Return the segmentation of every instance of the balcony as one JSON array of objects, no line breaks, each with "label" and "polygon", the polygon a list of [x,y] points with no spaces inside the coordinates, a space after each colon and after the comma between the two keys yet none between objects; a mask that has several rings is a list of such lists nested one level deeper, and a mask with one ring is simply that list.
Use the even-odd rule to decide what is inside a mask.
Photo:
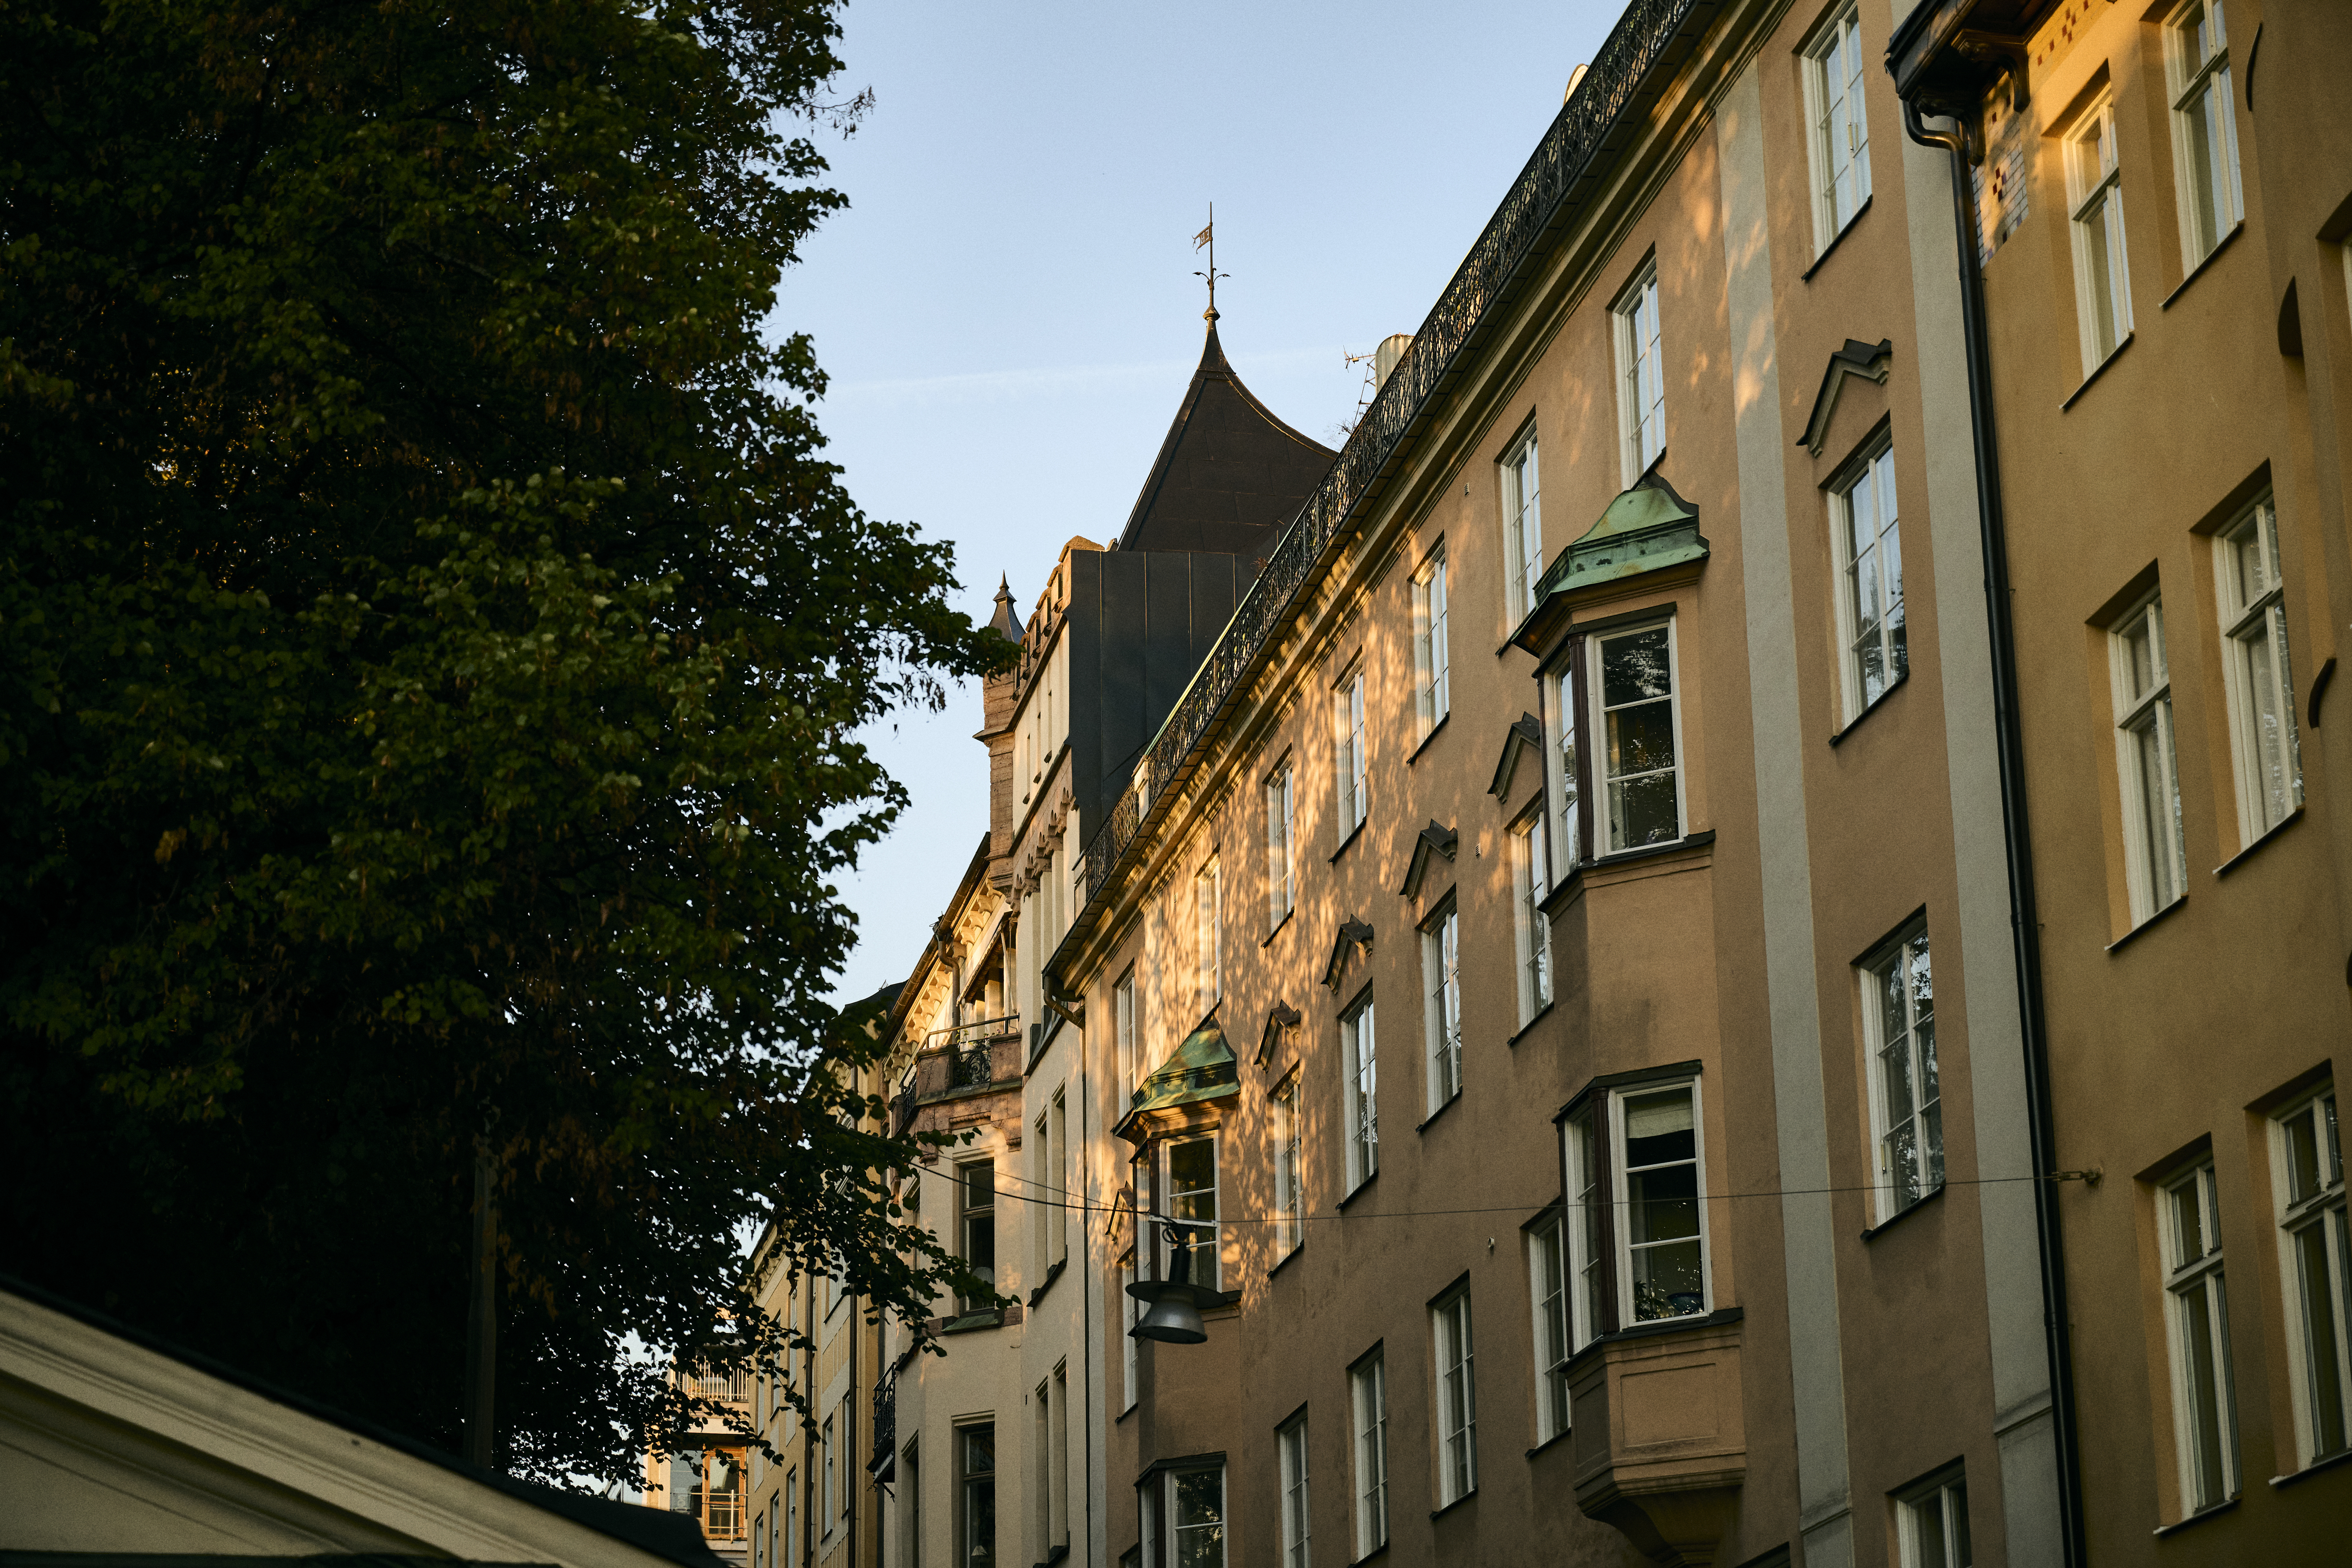
[{"label": "balcony", "polygon": [[1645,1330],[1602,1338],[1580,1352],[1570,1366],[1574,1492],[1581,1511],[1617,1528],[1643,1552],[1659,1563],[1706,1568],[1737,1512],[1746,1452],[1740,1361],[1741,1331],[1736,1310],[1664,1331]]},{"label": "balcony", "polygon": [[982,1092],[1000,1085],[1018,1082],[1023,1072],[1021,1020],[1018,1015],[1008,1015],[932,1031],[891,1096],[893,1135],[902,1136],[913,1128],[921,1108],[939,1101]]}]

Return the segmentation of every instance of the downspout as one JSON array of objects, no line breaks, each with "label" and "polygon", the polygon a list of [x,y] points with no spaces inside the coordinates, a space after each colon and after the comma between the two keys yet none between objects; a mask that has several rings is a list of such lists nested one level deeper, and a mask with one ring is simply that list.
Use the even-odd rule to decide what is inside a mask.
[{"label": "downspout", "polygon": [[[1081,1425],[1086,1501],[1083,1515],[1087,1551],[1082,1561],[1092,1563],[1093,1470],[1092,1420],[1097,1408],[1093,1404],[1091,1373],[1097,1343],[1092,1339],[1091,1289],[1096,1280],[1093,1267],[1091,1217],[1091,1175],[1087,1173],[1080,1186],[1087,1195],[1080,1209],[1082,1236],[1081,1258],[1088,1278],[1083,1281],[1079,1291],[1082,1310],[1082,1408],[1087,1413]],[[1087,1121],[1092,1109],[1088,1089],[1087,1041],[1081,1023],[1077,1054],[1078,1100],[1081,1121],[1079,1142],[1081,1172],[1085,1172],[1087,1148]]]},{"label": "downspout", "polygon": [[1906,133],[1920,145],[1943,148],[1950,153],[1958,279],[1989,619],[1996,744],[2027,1088],[2028,1120],[2051,1390],[2063,1562],[2073,1568],[2087,1563],[2063,1251],[2056,1185],[2047,1177],[2057,1169],[2035,893],[2025,792],[2013,623],[1998,465],[1981,272],[1975,256],[1977,224],[1970,166],[1982,156],[1965,112],[1952,115],[1956,129],[1937,132],[1925,126],[1920,104],[1906,97],[1902,101]]}]

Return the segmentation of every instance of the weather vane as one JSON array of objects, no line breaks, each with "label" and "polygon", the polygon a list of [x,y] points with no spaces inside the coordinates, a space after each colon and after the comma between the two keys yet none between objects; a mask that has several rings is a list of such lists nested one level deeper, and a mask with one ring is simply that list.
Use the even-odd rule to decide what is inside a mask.
[{"label": "weather vane", "polygon": [[1231,276],[1216,271],[1214,258],[1213,219],[1213,204],[1210,205],[1210,222],[1194,238],[1196,253],[1206,246],[1208,253],[1207,271],[1196,271],[1195,276],[1203,278],[1207,284],[1209,300],[1204,319],[1213,323],[1219,317],[1214,301],[1215,284],[1219,279]]}]

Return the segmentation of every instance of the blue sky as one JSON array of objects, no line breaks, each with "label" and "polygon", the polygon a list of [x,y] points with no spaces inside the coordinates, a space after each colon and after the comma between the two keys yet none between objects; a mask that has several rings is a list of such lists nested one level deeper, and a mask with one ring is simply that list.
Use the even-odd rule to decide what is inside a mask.
[{"label": "blue sky", "polygon": [[[1616,4],[1097,5],[861,0],[845,12],[843,96],[870,85],[877,106],[852,138],[822,142],[850,207],[824,225],[783,284],[776,328],[811,332],[832,384],[819,417],[859,505],[954,542],[964,608],[984,618],[1001,573],[1024,613],[1066,539],[1109,539],[1124,521],[1201,350],[1202,293],[1191,241],[1216,204],[1222,342],[1244,380],[1278,416],[1328,444],[1356,408],[1363,374],[1342,358],[1417,326],[1558,110],[1571,69],[1591,58],[1620,10]],[[838,994],[855,997],[905,976],[986,824],[977,689],[955,695],[945,713],[905,712],[867,736],[914,801],[898,827],[843,886],[862,933]]]}]

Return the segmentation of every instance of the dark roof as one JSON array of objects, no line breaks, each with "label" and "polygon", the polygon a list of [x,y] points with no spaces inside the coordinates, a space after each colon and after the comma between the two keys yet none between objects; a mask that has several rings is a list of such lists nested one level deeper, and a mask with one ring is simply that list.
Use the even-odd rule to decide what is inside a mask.
[{"label": "dark roof", "polygon": [[1338,454],[1282,422],[1251,394],[1224,358],[1213,319],[1198,366],[1118,543],[1120,550],[1204,552],[1262,557],[1322,478]]},{"label": "dark roof", "polygon": [[1014,608],[1007,580],[1001,576],[1000,586],[995,596],[995,610],[989,626],[1007,640],[1016,642],[1021,641],[1024,627]]}]

